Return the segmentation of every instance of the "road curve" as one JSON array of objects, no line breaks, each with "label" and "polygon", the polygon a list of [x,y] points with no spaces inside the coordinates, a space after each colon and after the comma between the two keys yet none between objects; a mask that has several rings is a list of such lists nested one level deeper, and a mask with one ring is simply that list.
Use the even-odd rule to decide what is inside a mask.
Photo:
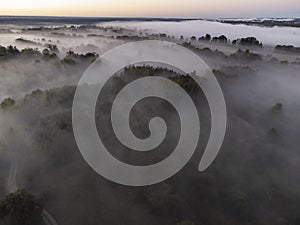
[{"label": "road curve", "polygon": [[46,225],[58,225],[56,221],[52,215],[45,209],[43,209],[42,214],[43,220],[45,224]]},{"label": "road curve", "polygon": [[18,165],[16,157],[13,153],[9,152],[8,154],[10,158],[11,162],[10,173],[9,171],[9,176],[6,183],[6,191],[7,193],[11,193],[17,191],[18,189],[17,183],[16,180]]}]

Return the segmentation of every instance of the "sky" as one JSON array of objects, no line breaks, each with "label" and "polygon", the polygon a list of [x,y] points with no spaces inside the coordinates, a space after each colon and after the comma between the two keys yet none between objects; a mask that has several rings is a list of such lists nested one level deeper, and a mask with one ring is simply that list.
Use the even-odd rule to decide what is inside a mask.
[{"label": "sky", "polygon": [[0,15],[15,15],[60,16],[96,16],[129,17],[213,17],[255,17],[259,16],[288,17],[300,17],[300,0],[250,0],[246,1],[242,0],[160,0],[7,0],[0,0]]}]

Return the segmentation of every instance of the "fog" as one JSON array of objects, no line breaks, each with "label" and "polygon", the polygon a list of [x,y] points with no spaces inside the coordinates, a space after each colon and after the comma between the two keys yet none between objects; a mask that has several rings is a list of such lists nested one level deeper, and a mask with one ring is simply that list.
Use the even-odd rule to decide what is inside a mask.
[{"label": "fog", "polygon": [[[36,48],[41,51],[46,48],[46,45],[56,45],[60,51],[59,56],[62,57],[70,50],[77,52],[75,53],[84,54],[90,52],[95,52],[101,54],[113,47],[117,46],[125,42],[121,40],[117,40],[110,38],[111,32],[105,32],[106,37],[108,38],[102,37],[105,33],[101,30],[97,29],[81,29],[83,30],[70,29],[71,25],[65,26],[44,26],[45,30],[37,31],[33,29],[40,29],[40,25],[29,26],[13,25],[9,26],[5,25],[0,25],[0,46],[6,46],[13,45],[20,49],[27,48]],[[16,39],[21,39],[24,41],[19,41]],[[97,35],[99,36],[97,39]]]},{"label": "fog", "polygon": [[157,33],[165,33],[179,37],[182,35],[189,38],[193,36],[199,37],[204,35],[208,33],[214,36],[224,35],[233,40],[237,38],[245,37],[254,36],[267,45],[287,44],[289,45],[300,46],[300,31],[298,28],[284,27],[261,27],[257,26],[237,25],[226,24],[218,22],[207,21],[201,20],[196,20],[194,21],[170,22],[159,22],[155,21],[151,22],[116,22],[100,23],[100,25],[105,26],[117,26],[131,28],[136,28],[140,30],[145,30],[150,33],[152,32]]},{"label": "fog", "polygon": [[[53,31],[10,34],[1,34],[0,45],[16,45],[15,39],[22,37],[27,40],[42,42],[42,45],[20,44],[18,48],[37,46],[41,50],[45,48],[43,38],[57,44],[59,51],[57,57],[49,58],[48,54],[28,53],[9,54],[0,59],[1,89],[0,128],[1,143],[0,154],[0,195],[1,199],[17,188],[24,189],[35,197],[40,206],[51,214],[59,225],[105,224],[110,225],[160,224],[173,225],[216,225],[249,224],[274,225],[299,224],[300,190],[300,156],[299,152],[300,108],[300,83],[298,55],[286,52],[279,57],[287,56],[288,62],[272,60],[273,55],[278,57],[279,52],[272,55],[265,54],[265,49],[250,49],[262,55],[253,59],[253,54],[237,53],[239,46],[225,46],[237,55],[197,49],[193,44],[187,46],[204,60],[214,72],[224,93],[228,114],[228,126],[223,144],[219,154],[211,166],[204,172],[198,172],[198,166],[210,133],[210,115],[207,101],[199,88],[194,88],[195,83],[182,77],[176,82],[184,87],[195,103],[199,114],[201,127],[200,140],[195,153],[187,165],[173,177],[159,184],[143,187],[128,187],[113,183],[98,175],[84,160],[77,147],[73,133],[71,118],[72,103],[76,85],[84,72],[96,59],[97,55],[65,55],[69,49],[78,54],[92,52],[100,53],[131,40],[112,37],[118,35],[110,30],[86,29],[82,31],[77,31],[71,28],[64,28],[63,33],[76,33],[84,37],[53,37]],[[155,116],[161,116],[166,122],[168,129],[166,140],[153,152],[144,157],[137,153],[133,153],[116,140],[110,121],[110,111],[112,102],[117,94],[127,83],[146,75],[163,76],[171,79],[181,74],[168,68],[156,71],[150,67],[140,65],[121,71],[109,80],[99,97],[96,108],[96,118],[99,135],[110,148],[111,154],[121,160],[134,164],[146,164],[156,162],[167,156],[177,143],[180,126],[177,111],[164,101],[156,99],[144,99],[132,109],[131,125],[133,133],[140,137],[148,137],[148,121]],[[290,44],[299,45],[299,31],[291,28],[271,28],[237,26],[198,21],[177,23],[168,21],[168,26],[162,22],[125,23],[131,27],[137,27],[178,35],[202,35],[208,33],[215,35],[224,34],[231,38],[246,36],[255,36],[266,44]],[[0,207],[0,224],[16,225],[3,215]],[[140,30],[128,29],[122,33],[136,35]],[[17,183],[7,188],[12,176]],[[16,102],[3,101],[6,97],[12,97]],[[88,34],[106,35],[93,37],[87,37]],[[199,30],[198,24],[203,24],[205,30]],[[215,48],[222,48],[222,44],[215,44]],[[268,40],[270,28],[272,39]],[[12,160],[11,153],[16,158]]]}]

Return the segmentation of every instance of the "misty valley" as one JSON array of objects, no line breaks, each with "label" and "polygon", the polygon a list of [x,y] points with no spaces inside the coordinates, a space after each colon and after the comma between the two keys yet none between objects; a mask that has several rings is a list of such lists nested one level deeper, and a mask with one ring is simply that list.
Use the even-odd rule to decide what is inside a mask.
[{"label": "misty valley", "polygon": [[[40,22],[0,24],[0,191],[0,225],[138,225],[289,225],[300,225],[300,155],[299,151],[300,107],[300,56],[299,33],[288,43],[282,43],[287,38],[279,32],[274,39],[268,42],[267,31],[257,34],[236,36],[238,32],[216,34],[198,30],[194,33],[187,30],[181,33],[175,29],[173,23],[191,25],[191,21],[96,21],[69,21],[55,24]],[[163,77],[175,83],[185,90],[193,101],[199,114],[200,128],[199,142],[191,159],[178,173],[164,181],[150,186],[132,187],[114,183],[97,174],[82,157],[74,137],[72,123],[72,106],[77,84],[85,72],[102,54],[123,44],[145,40],[156,40],[172,42],[188,49],[201,58],[211,69],[219,83],[224,95],[227,111],[227,128],[223,144],[217,157],[205,171],[199,172],[198,167],[211,131],[211,117],[209,104],[203,91],[191,77],[176,68],[156,63],[139,63],[127,66],[117,72],[106,82],[97,99],[94,115],[98,133],[112,156],[121,161],[133,165],[149,165],[157,163],[168,157],[179,142],[181,124],[178,113],[172,104],[160,98],[152,97],[142,99],[131,109],[129,124],[133,134],[142,139],[150,136],[149,121],[155,117],[161,117],[167,125],[166,137],[159,146],[148,152],[138,152],[123,146],[116,136],[110,120],[112,105],[119,92],[128,84],[143,77]],[[238,21],[218,21],[223,26],[222,31]],[[297,21],[285,29],[300,29]],[[85,84],[96,90],[98,84]]]}]

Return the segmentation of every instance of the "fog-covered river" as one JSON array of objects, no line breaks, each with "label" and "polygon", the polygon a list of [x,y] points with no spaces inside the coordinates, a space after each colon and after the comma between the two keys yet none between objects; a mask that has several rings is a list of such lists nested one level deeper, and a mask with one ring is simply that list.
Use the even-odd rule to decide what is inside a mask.
[{"label": "fog-covered river", "polygon": [[265,27],[259,26],[237,25],[233,25],[224,23],[208,21],[198,20],[193,21],[173,22],[152,21],[150,22],[138,22],[134,21],[130,22],[117,22],[100,23],[100,25],[109,26],[117,26],[129,28],[146,29],[149,33],[154,32],[152,33],[163,32],[178,37],[182,35],[186,37],[196,36],[197,37],[202,36],[208,33],[214,36],[218,36],[223,34],[227,36],[231,40],[238,38],[251,36],[255,36],[260,41],[267,45],[287,44],[296,46],[300,46],[300,28],[284,27]]}]

